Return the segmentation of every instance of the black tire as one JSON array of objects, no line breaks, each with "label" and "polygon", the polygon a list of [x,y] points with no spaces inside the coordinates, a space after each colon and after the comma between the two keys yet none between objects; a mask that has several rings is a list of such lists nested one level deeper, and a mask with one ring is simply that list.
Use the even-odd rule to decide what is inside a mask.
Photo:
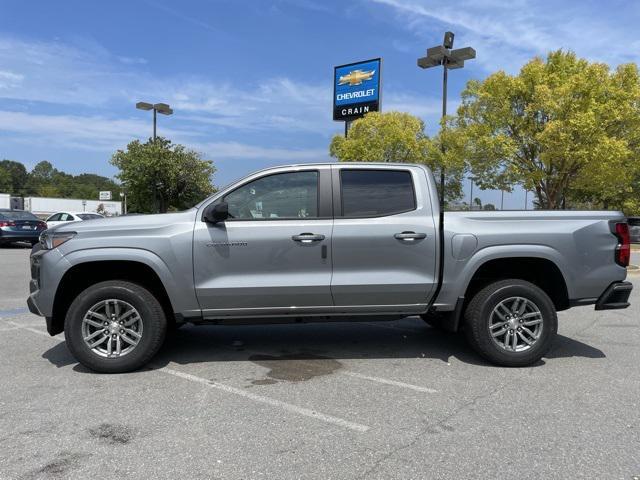
[{"label": "black tire", "polygon": [[[492,363],[502,366],[513,367],[527,366],[535,363],[541,359],[550,349],[557,332],[557,316],[554,304],[546,293],[535,285],[529,282],[517,279],[507,279],[490,284],[481,290],[472,298],[465,311],[465,334],[470,345],[483,357]],[[503,301],[513,297],[522,297],[536,305],[542,318],[541,331],[537,340],[526,351],[508,351],[500,346],[494,341],[489,329],[489,324],[493,310]]]},{"label": "black tire", "polygon": [[[91,286],[79,294],[69,307],[65,320],[64,330],[67,346],[76,359],[84,366],[97,372],[106,373],[120,373],[129,372],[140,368],[149,362],[163,344],[167,329],[167,322],[162,306],[154,295],[140,285],[124,281],[105,281]],[[125,355],[115,358],[109,358],[98,355],[85,343],[82,337],[82,323],[84,315],[94,304],[107,299],[117,299],[128,303],[138,311],[143,325],[143,334],[135,348]]]}]

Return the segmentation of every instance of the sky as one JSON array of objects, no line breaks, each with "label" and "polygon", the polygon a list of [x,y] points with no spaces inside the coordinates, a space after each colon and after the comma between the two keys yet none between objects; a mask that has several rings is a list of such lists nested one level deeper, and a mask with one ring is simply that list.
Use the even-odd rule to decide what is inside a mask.
[{"label": "sky", "polygon": [[[20,161],[29,168],[46,159],[57,168],[71,173],[92,172],[112,177],[118,172],[108,163],[112,153],[134,139],[146,140],[152,133],[151,113],[134,109],[137,101],[169,103],[175,115],[158,117],[158,134],[196,150],[215,163],[214,183],[220,187],[252,171],[273,165],[331,160],[327,149],[332,136],[343,132],[344,124],[332,121],[332,82],[333,66],[382,56],[382,111],[402,110],[423,117],[430,135],[437,131],[441,105],[441,72],[416,68],[416,60],[428,47],[441,44],[444,31],[455,31],[455,47],[473,46],[478,58],[449,74],[449,109],[453,113],[468,79],[482,79],[499,68],[515,74],[528,59],[559,48],[569,49],[588,59],[616,65],[640,60],[640,1],[453,0],[443,1],[415,0],[180,0],[111,0],[107,2],[89,2],[85,0],[0,0],[0,157]],[[524,208],[524,192],[505,194],[504,208]],[[473,195],[500,206],[501,192],[479,192],[476,187]],[[467,181],[465,192],[468,201],[470,186]]]}]

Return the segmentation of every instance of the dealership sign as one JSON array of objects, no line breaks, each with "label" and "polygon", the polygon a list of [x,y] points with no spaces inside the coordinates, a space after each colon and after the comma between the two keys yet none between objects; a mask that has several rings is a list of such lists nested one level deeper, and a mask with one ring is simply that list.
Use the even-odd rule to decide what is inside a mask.
[{"label": "dealership sign", "polygon": [[350,121],[363,116],[367,113],[380,110],[380,80],[381,58],[334,67],[334,84],[333,119],[337,121]]}]

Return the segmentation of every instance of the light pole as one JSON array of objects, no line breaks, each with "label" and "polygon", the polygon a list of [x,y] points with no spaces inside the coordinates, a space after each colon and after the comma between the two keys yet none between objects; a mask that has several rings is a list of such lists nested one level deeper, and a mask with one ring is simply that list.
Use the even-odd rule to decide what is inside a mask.
[{"label": "light pole", "polygon": [[120,196],[123,201],[123,212],[125,216],[127,213],[127,202],[126,193],[121,191],[120,194]]},{"label": "light pole", "polygon": [[[468,47],[452,50],[454,41],[454,32],[445,32],[443,43],[444,44],[427,49],[427,55],[418,59],[417,64],[419,67],[425,69],[442,65],[443,67],[443,87],[442,110],[442,118],[445,119],[447,112],[447,90],[448,70],[463,68],[465,60],[470,60],[475,58],[476,54],[474,48]],[[443,218],[444,204],[445,172],[444,162],[442,163],[440,175],[440,207],[441,215]],[[443,155],[445,152],[445,147],[443,141],[441,147]]]},{"label": "light pole", "polygon": [[159,103],[153,104],[145,102],[136,102],[136,108],[147,111],[153,110],[153,140],[155,144],[156,138],[156,134],[157,112],[165,115],[169,115],[173,114],[173,111],[168,104],[163,103]]},{"label": "light pole", "polygon": [[[156,139],[156,134],[157,112],[165,115],[169,115],[173,114],[173,111],[168,104],[163,103],[159,103],[153,104],[145,102],[136,102],[136,108],[147,111],[153,110],[153,142],[155,145]],[[154,196],[154,206],[156,211],[155,214],[159,212],[158,208],[157,189],[157,182],[154,182],[154,188],[153,192]]]},{"label": "light pole", "polygon": [[470,201],[469,206],[470,204],[470,210],[473,210],[473,190],[474,182],[475,178],[473,177],[470,178],[471,183],[470,194]]}]

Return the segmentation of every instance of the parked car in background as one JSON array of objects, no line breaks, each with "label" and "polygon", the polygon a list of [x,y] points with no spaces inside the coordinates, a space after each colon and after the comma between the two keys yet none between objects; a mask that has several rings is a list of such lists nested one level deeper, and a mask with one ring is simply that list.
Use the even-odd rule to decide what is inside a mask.
[{"label": "parked car in background", "polygon": [[30,212],[22,210],[18,210],[0,209],[0,246],[15,242],[28,242],[33,245],[37,243],[40,233],[47,228],[47,224]]},{"label": "parked car in background", "polygon": [[47,229],[57,225],[70,222],[82,221],[100,219],[105,218],[101,214],[89,212],[57,212],[46,219]]},{"label": "parked car in background", "polygon": [[630,239],[632,243],[640,243],[640,217],[629,217],[627,220],[629,225]]}]

